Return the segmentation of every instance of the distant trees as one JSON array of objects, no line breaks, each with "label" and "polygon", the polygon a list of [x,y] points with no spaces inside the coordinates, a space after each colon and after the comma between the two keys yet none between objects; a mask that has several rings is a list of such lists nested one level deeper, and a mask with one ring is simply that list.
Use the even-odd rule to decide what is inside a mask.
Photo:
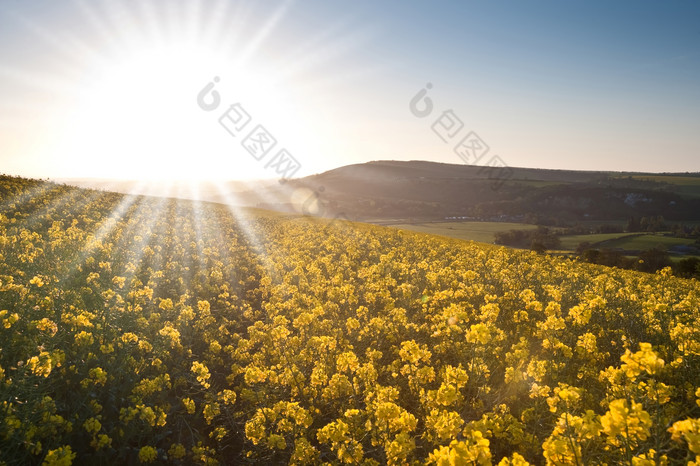
[{"label": "distant trees", "polygon": [[615,224],[601,224],[596,228],[596,232],[599,233],[603,234],[614,233],[622,233],[623,229],[621,225]]},{"label": "distant trees", "polygon": [[592,247],[592,243],[588,241],[583,241],[585,242],[580,242],[575,251],[576,255],[581,256],[586,251],[591,249]]},{"label": "distant trees", "polygon": [[625,228],[627,232],[652,232],[665,231],[669,229],[668,225],[666,224],[663,216],[656,216],[642,217],[640,220],[635,217],[630,217]]},{"label": "distant trees", "polygon": [[676,274],[681,277],[685,278],[700,277],[700,259],[696,257],[689,258],[685,258],[679,261],[675,268]]},{"label": "distant trees", "polygon": [[495,234],[495,244],[504,245],[520,248],[528,248],[539,252],[543,252],[547,250],[558,249],[561,245],[560,236],[545,226],[541,226],[536,229],[530,230],[511,230],[503,232],[499,232]]},{"label": "distant trees", "polygon": [[661,247],[656,247],[642,252],[639,256],[639,260],[635,268],[638,270],[646,272],[654,272],[672,264],[667,250]]},{"label": "distant trees", "polygon": [[682,238],[696,238],[700,239],[700,226],[690,226],[679,223],[673,225],[670,230],[674,236]]},{"label": "distant trees", "polygon": [[628,232],[638,232],[642,229],[641,228],[639,220],[635,217],[630,217],[628,220],[625,230]]},{"label": "distant trees", "polygon": [[624,233],[624,225],[620,223],[604,223],[597,225],[583,225],[578,223],[560,230],[562,235],[582,235],[596,233],[602,234],[619,233]]},{"label": "distant trees", "polygon": [[674,264],[671,260],[668,251],[661,247],[653,248],[642,252],[636,257],[626,257],[622,251],[604,248],[605,249],[596,249],[591,247],[591,243],[587,242],[581,242],[575,251],[579,258],[586,262],[607,266],[653,273],[666,267],[671,267],[675,275],[684,278],[700,278],[700,258],[694,257],[690,257],[682,259]]},{"label": "distant trees", "polygon": [[587,249],[583,250],[579,257],[586,262],[613,267],[628,269],[634,269],[636,264],[638,261],[634,259],[626,257],[619,251],[605,248],[607,249]]}]

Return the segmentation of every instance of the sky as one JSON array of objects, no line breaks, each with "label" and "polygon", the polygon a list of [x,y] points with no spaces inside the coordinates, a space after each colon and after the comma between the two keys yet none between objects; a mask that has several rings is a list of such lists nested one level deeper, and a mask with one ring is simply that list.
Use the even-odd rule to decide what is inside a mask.
[{"label": "sky", "polygon": [[305,176],[348,164],[379,160],[429,160],[438,162],[488,164],[496,157],[509,166],[567,169],[661,172],[700,172],[700,2],[499,0],[475,1],[184,0],[0,0],[0,172],[38,178],[217,179],[251,179]]}]

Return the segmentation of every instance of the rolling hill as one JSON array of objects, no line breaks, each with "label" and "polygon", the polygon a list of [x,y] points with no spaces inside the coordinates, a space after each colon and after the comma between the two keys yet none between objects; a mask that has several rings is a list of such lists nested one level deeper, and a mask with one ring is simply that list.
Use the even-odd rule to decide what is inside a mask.
[{"label": "rolling hill", "polygon": [[662,216],[671,221],[700,221],[700,174],[657,174],[517,168],[508,168],[506,172],[486,167],[419,161],[376,161],[340,167],[323,173],[292,180],[266,180],[246,182],[201,183],[193,187],[186,183],[179,186],[172,183],[147,183],[127,180],[119,181],[81,179],[59,180],[68,184],[134,194],[143,194],[203,200],[241,206],[250,206],[273,210],[388,224],[451,220],[483,220],[565,225],[583,221],[626,221],[629,217]]},{"label": "rolling hill", "polygon": [[317,201],[324,216],[342,215],[347,218],[375,222],[431,221],[460,217],[482,220],[507,220],[559,224],[587,220],[625,220],[632,216],[664,216],[669,220],[700,220],[700,174],[657,175],[647,174],[513,168],[508,172],[499,172],[484,167],[417,161],[378,161],[342,167],[279,185],[236,194],[240,203],[281,210],[291,210],[295,207],[290,201],[295,190],[306,189],[310,198]]}]

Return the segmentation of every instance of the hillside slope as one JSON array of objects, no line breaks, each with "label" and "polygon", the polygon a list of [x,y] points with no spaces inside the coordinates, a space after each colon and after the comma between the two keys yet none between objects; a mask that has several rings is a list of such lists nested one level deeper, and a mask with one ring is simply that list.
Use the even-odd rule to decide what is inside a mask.
[{"label": "hillside slope", "polygon": [[694,458],[699,427],[700,289],[697,281],[611,269],[528,253],[372,226],[235,209],[223,205],[91,191],[18,178],[0,177],[0,461],[9,464],[130,464],[154,462],[172,464],[323,463],[399,464],[465,462],[512,464],[573,463],[646,464],[658,455],[662,463],[683,464]]},{"label": "hillside slope", "polygon": [[527,221],[532,223],[565,224],[588,220],[626,220],[630,217],[659,216],[678,221],[700,220],[700,174],[658,175],[650,174],[572,171],[518,168],[494,169],[485,167],[417,161],[378,161],[342,167],[280,185],[257,188],[235,195],[240,204],[263,206],[279,210],[293,210],[290,201],[296,189],[308,188],[311,197],[323,205],[320,211],[330,217],[342,214],[347,218],[376,222],[441,220],[450,217],[467,217],[483,220]]},{"label": "hillside slope", "polygon": [[211,201],[232,205],[258,207],[284,212],[292,212],[381,223],[407,223],[442,220],[458,217],[477,220],[516,221],[555,225],[569,225],[584,221],[626,221],[631,217],[664,217],[667,221],[700,221],[700,174],[657,174],[535,169],[508,167],[500,170],[477,166],[419,161],[378,161],[341,167],[319,174],[291,180],[284,183],[272,180],[189,183],[97,180],[93,179],[66,179],[58,181],[79,186],[133,194],[143,194]]}]

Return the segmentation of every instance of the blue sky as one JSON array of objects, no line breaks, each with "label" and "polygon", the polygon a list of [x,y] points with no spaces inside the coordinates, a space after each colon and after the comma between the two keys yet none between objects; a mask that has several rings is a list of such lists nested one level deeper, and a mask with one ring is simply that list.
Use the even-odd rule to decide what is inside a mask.
[{"label": "blue sky", "polygon": [[[306,175],[347,164],[382,159],[416,159],[464,163],[430,128],[443,111],[451,110],[464,122],[464,132],[475,131],[491,149],[486,159],[496,154],[511,166],[597,170],[664,171],[700,171],[700,2],[602,1],[575,2],[533,1],[452,2],[302,1],[156,1],[2,1],[0,5],[0,168],[7,173],[45,177],[189,177],[257,178],[274,177],[264,159],[258,160],[242,149],[241,137],[233,138],[216,122],[221,112],[203,112],[196,104],[196,94],[216,76],[224,104],[239,102],[253,115],[251,124],[263,124],[278,142],[267,157],[284,146],[301,165],[297,175]],[[428,118],[416,118],[409,110],[409,102],[429,81],[435,110]]]}]

